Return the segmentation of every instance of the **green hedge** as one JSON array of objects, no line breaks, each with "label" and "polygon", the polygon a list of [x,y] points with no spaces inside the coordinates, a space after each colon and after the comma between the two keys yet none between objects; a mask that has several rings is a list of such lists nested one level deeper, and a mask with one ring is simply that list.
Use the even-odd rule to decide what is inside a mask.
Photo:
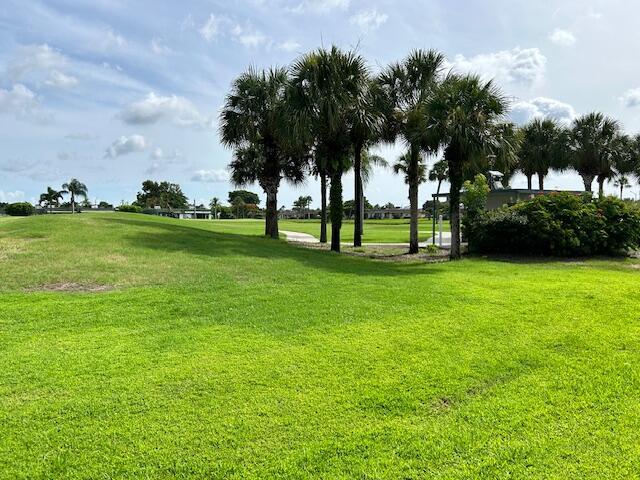
[{"label": "green hedge", "polygon": [[6,215],[13,216],[29,216],[34,214],[35,210],[34,206],[29,203],[25,202],[15,203],[9,204],[5,207],[4,211]]},{"label": "green hedge", "polygon": [[640,244],[640,209],[636,206],[612,197],[593,199],[588,195],[579,196],[567,193],[560,193],[536,197],[535,199],[481,214],[465,222],[465,233],[469,243],[469,251],[479,253],[506,253],[563,256],[612,255],[639,248]]},{"label": "green hedge", "polygon": [[143,211],[142,207],[135,205],[122,205],[118,207],[118,211],[122,212],[133,213],[142,213]]}]

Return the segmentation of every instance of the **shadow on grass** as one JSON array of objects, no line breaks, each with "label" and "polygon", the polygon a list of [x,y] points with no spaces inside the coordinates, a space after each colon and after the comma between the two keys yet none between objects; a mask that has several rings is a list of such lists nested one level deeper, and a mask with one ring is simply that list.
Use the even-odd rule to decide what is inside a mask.
[{"label": "shadow on grass", "polygon": [[215,258],[222,258],[234,255],[267,259],[290,259],[314,268],[349,274],[380,276],[418,275],[438,273],[440,269],[431,264],[427,266],[425,263],[384,263],[364,258],[337,255],[331,252],[309,249],[258,236],[214,232],[200,228],[196,224],[192,226],[179,224],[179,220],[167,221],[115,217],[111,218],[101,218],[100,221],[139,228],[122,237],[138,247],[167,252],[184,252],[194,255]]}]

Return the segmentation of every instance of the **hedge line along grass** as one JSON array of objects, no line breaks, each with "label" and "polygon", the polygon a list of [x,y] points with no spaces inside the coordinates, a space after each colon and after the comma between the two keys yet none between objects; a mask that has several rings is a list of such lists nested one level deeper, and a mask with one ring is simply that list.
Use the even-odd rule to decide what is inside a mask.
[{"label": "hedge line along grass", "polygon": [[[630,260],[552,261],[501,261],[475,258],[447,264],[388,263],[305,249],[265,238],[211,232],[205,222],[176,221],[131,214],[80,215],[0,219],[0,478],[391,478],[637,478],[640,454],[640,355],[639,262]],[[101,293],[42,291],[53,285],[112,288]]]}]

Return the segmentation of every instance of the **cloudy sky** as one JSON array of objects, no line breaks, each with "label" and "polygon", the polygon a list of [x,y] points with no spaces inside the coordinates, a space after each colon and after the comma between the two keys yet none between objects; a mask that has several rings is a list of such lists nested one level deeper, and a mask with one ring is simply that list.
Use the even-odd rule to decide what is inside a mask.
[{"label": "cloudy sky", "polygon": [[[33,200],[49,185],[56,187],[73,176],[88,184],[91,200],[132,201],[144,178],[179,182],[188,196],[202,202],[216,196],[225,199],[230,188],[226,168],[232,153],[221,146],[217,134],[217,117],[230,81],[248,66],[287,65],[301,53],[321,45],[357,48],[368,60],[374,72],[415,48],[437,48],[447,55],[452,68],[494,78],[512,99],[512,118],[520,123],[534,116],[550,115],[564,121],[595,109],[620,119],[629,133],[640,132],[640,64],[638,60],[640,3],[626,0],[420,0],[186,0],[179,2],[159,2],[152,0],[2,0],[0,10],[0,201]],[[371,203],[408,204],[401,179],[379,170],[366,190]],[[302,193],[319,198],[317,184],[310,180],[303,188],[283,187],[280,202],[288,206]],[[546,182],[549,187],[573,188],[581,186],[575,174],[554,175]],[[399,145],[378,150],[391,162],[403,147]],[[427,183],[420,192],[423,201],[435,188]],[[523,178],[516,178],[515,186],[524,186]],[[345,199],[352,195],[352,188],[345,188]]]}]

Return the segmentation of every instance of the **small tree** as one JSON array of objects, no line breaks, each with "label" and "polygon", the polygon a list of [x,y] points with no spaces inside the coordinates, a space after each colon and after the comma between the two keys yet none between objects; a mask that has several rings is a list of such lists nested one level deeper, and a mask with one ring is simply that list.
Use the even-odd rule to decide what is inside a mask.
[{"label": "small tree", "polygon": [[62,185],[62,191],[71,195],[70,203],[71,201],[72,214],[75,213],[76,197],[82,197],[87,201],[88,194],[88,190],[85,184],[81,183],[78,179],[73,178],[69,182]]},{"label": "small tree", "polygon": [[214,196],[210,203],[210,208],[213,213],[214,217],[214,219],[218,219],[218,210],[220,206],[220,202],[218,198]]},{"label": "small tree", "polygon": [[490,189],[486,178],[482,173],[475,176],[473,181],[468,180],[464,182],[461,197],[462,202],[465,207],[465,218],[473,219],[484,212],[486,208],[487,197],[490,191]]}]

